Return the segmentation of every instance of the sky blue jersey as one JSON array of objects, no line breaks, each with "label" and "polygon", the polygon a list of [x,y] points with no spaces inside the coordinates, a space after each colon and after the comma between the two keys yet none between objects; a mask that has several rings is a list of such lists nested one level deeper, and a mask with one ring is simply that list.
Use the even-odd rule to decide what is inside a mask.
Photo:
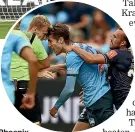
[{"label": "sky blue jersey", "polygon": [[[75,82],[74,84],[73,80],[74,81],[76,80],[72,77],[76,77],[77,80],[80,85],[83,89],[84,94],[83,95],[83,100],[85,107],[89,107],[90,106],[98,100],[110,90],[110,86],[108,80],[107,74],[108,70],[108,66],[105,64],[89,64],[87,63],[77,55],[74,51],[70,51],[69,53],[68,51],[66,58],[67,74],[67,78],[65,87],[60,96],[60,97],[54,106],[58,109],[69,97],[74,90],[71,90],[72,88],[74,89]],[[97,51],[90,46],[89,46],[85,44],[73,43],[76,45],[85,50],[94,54],[97,54]],[[71,80],[72,81],[72,85],[71,82]],[[68,98],[65,97],[69,96],[68,97]]]},{"label": "sky blue jersey", "polygon": [[14,82],[10,81],[10,66],[12,58],[12,53],[13,51],[17,53],[16,54],[20,55],[21,50],[25,47],[28,46],[30,46],[30,44],[27,37],[26,37],[24,33],[18,30],[13,30],[10,35],[9,35],[4,47],[2,54],[1,70],[2,74],[2,81],[3,79],[4,88],[5,88],[9,98],[10,98],[11,102],[14,103],[14,92],[15,88],[13,83]]}]

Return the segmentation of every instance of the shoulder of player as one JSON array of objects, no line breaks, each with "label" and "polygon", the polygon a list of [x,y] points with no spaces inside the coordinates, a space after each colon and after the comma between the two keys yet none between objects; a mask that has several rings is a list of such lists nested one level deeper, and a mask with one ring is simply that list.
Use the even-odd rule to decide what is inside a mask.
[{"label": "shoulder of player", "polygon": [[12,29],[11,34],[13,34],[17,36],[23,36],[21,37],[26,36],[25,33],[20,30],[13,30]]},{"label": "shoulder of player", "polygon": [[34,38],[33,44],[34,44],[38,45],[36,44],[42,44],[42,42],[38,37],[36,34],[35,40]]},{"label": "shoulder of player", "polygon": [[67,53],[66,56],[66,60],[69,61],[71,62],[69,63],[77,61],[81,59],[77,53],[73,51],[71,51]]},{"label": "shoulder of player", "polygon": [[35,53],[46,53],[46,49],[45,51],[42,41],[36,36],[33,42],[32,47]]},{"label": "shoulder of player", "polygon": [[96,47],[95,49],[94,46],[83,43],[73,43],[73,45],[75,45],[81,48],[82,49],[86,50],[88,52],[97,53]]},{"label": "shoulder of player", "polygon": [[114,49],[115,50],[111,50],[107,53],[105,54],[107,55],[109,59],[111,59],[117,56],[117,60],[119,58],[120,59],[131,58],[132,60],[132,55],[130,51],[126,50]]},{"label": "shoulder of player", "polygon": [[12,29],[11,34],[16,36],[19,37],[23,38],[24,40],[29,41],[29,40],[25,33],[20,30],[13,30]]},{"label": "shoulder of player", "polygon": [[112,50],[111,50],[105,54],[109,55],[114,55],[115,56],[119,54],[120,50],[118,49],[114,49]]},{"label": "shoulder of player", "polygon": [[[42,43],[40,39],[39,39],[37,35],[36,35],[31,45],[31,47],[35,49],[35,50],[39,50],[37,49],[39,45],[42,45]],[[25,32],[25,34],[29,40],[30,41],[32,37],[33,33],[29,32]]]},{"label": "shoulder of player", "polygon": [[130,52],[127,48],[127,50],[115,49],[111,51],[116,51],[118,54],[118,52],[125,53],[130,53]]},{"label": "shoulder of player", "polygon": [[76,52],[72,51],[69,51],[66,55],[66,57],[74,58],[78,56],[79,56]]},{"label": "shoulder of player", "polygon": [[116,51],[118,55],[123,56],[127,57],[126,56],[129,58],[130,57],[131,59],[133,55],[132,55],[131,51],[127,50],[123,50],[118,49],[114,50]]}]

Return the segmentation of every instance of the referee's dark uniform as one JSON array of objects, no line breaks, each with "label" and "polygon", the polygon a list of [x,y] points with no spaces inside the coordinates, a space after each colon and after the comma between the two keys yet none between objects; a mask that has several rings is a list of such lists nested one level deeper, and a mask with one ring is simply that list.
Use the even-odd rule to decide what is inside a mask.
[{"label": "referee's dark uniform", "polygon": [[112,91],[114,100],[114,104],[117,110],[118,110],[125,100],[129,92],[131,87],[131,83],[133,79],[133,57],[130,51],[126,50],[114,49],[116,50],[112,50],[106,54],[105,55],[106,60],[109,65],[109,78]]}]

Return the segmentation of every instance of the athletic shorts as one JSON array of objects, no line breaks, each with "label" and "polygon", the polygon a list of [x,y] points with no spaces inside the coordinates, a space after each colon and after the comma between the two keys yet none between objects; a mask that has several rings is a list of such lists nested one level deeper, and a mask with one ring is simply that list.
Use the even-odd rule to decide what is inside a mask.
[{"label": "athletic shorts", "polygon": [[35,100],[35,104],[34,108],[33,108],[29,110],[20,109],[21,103],[22,105],[22,100],[25,94],[28,87],[28,81],[21,81],[17,82],[17,90],[15,92],[15,106],[18,111],[25,117],[29,120],[34,123],[39,122],[41,123],[41,110],[39,101],[38,96],[39,95],[36,95]]},{"label": "athletic shorts", "polygon": [[114,114],[113,104],[113,100],[111,91],[108,92],[97,101],[89,107],[85,107],[80,115],[79,119],[78,121],[80,122],[89,123],[90,127],[92,127],[96,126],[101,123],[108,119],[110,117]]}]

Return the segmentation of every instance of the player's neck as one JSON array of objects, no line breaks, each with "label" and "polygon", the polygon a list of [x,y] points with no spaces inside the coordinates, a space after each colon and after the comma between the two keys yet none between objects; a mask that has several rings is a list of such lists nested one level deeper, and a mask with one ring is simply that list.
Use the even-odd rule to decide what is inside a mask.
[{"label": "player's neck", "polygon": [[127,50],[127,48],[125,47],[120,47],[120,50]]},{"label": "player's neck", "polygon": [[63,45],[62,52],[65,53],[66,53],[72,50],[71,45],[71,43],[67,44],[69,45],[65,44]]}]

